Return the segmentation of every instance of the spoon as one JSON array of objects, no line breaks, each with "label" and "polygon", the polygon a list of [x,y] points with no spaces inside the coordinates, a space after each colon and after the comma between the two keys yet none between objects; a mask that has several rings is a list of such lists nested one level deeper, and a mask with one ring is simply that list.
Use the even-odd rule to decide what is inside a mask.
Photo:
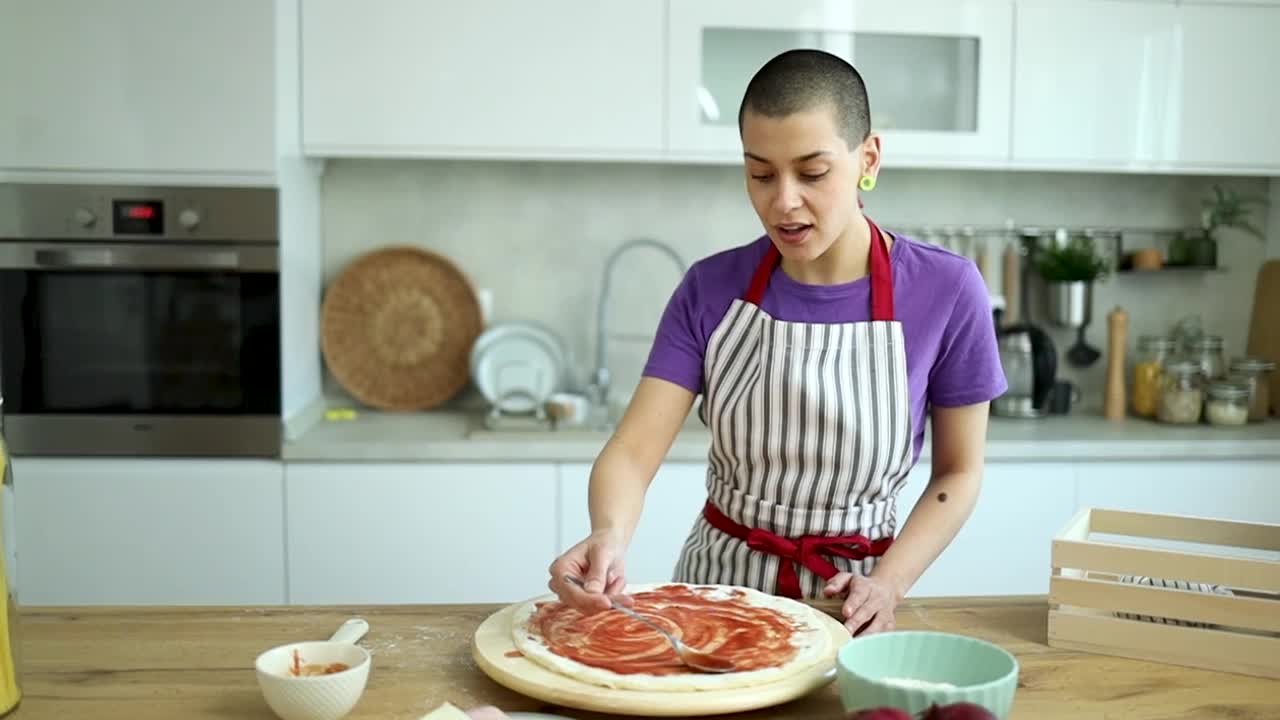
[{"label": "spoon", "polygon": [[[653,628],[669,641],[679,659],[688,666],[694,669],[710,673],[722,673],[733,672],[736,668],[733,662],[725,659],[716,657],[690,648],[659,626],[634,611],[619,604],[611,597],[606,596],[612,608],[621,612]],[[585,590],[583,582],[574,576],[566,575],[565,580]]]}]

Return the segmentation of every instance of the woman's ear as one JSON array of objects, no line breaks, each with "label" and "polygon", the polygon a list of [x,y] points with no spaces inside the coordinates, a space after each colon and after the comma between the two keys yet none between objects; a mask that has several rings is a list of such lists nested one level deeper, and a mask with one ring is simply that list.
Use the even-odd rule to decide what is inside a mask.
[{"label": "woman's ear", "polygon": [[880,169],[881,153],[881,139],[879,135],[871,132],[859,147],[859,166],[858,171],[860,176],[876,177]]}]

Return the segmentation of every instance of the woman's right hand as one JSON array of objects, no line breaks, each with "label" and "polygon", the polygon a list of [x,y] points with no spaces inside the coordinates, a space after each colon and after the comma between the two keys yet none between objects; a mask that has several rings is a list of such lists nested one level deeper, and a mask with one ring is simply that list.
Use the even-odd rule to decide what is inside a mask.
[{"label": "woman's right hand", "polygon": [[[617,531],[601,530],[593,533],[567,551],[553,562],[549,569],[551,577],[547,586],[558,595],[561,601],[585,615],[590,615],[610,609],[609,596],[624,606],[632,606],[631,598],[623,594],[626,586],[624,567],[624,544]],[[566,576],[572,576],[583,581],[584,589],[566,580]]]}]

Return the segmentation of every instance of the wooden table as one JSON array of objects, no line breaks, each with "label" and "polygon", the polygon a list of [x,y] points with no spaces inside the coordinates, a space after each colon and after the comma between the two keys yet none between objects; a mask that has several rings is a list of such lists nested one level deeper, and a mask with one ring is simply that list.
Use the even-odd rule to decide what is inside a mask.
[{"label": "wooden table", "polygon": [[[350,717],[414,720],[446,699],[464,707],[492,703],[509,710],[553,712],[577,718],[606,717],[543,705],[499,686],[478,670],[469,653],[473,631],[496,606],[398,606],[346,608],[180,608],[31,609],[23,612],[22,638],[25,698],[15,717],[19,720],[90,718],[96,720],[205,719],[270,720],[274,718],[259,693],[251,663],[261,650],[298,639],[324,639],[349,615],[365,616],[372,628],[362,643],[375,654],[367,691]],[[1018,720],[1204,720],[1274,720],[1280,717],[1280,681],[1058,650],[1046,646],[1047,605],[1044,598],[922,600],[906,602],[897,615],[899,628],[962,632],[1000,644],[1018,656],[1022,669],[1012,717]],[[736,718],[837,719],[843,716],[834,684],[807,697],[770,710],[732,716]],[[833,613],[836,605],[818,604]]]}]

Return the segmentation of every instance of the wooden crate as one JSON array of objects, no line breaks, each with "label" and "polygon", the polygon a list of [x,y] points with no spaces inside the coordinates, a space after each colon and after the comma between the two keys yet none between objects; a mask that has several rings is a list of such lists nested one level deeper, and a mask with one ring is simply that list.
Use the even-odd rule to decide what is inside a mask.
[{"label": "wooden crate", "polygon": [[[1280,555],[1280,525],[1227,521],[1207,518],[1084,508],[1053,538],[1048,643],[1052,647],[1280,679]],[[1201,583],[1230,590],[1230,596],[1200,591],[1146,586],[1123,580],[1127,575]],[[1238,557],[1238,553],[1253,550],[1254,557]],[[1172,541],[1172,549],[1151,541]],[[1129,619],[1126,614],[1159,619]],[[1119,541],[1097,535],[1124,536]]]}]

